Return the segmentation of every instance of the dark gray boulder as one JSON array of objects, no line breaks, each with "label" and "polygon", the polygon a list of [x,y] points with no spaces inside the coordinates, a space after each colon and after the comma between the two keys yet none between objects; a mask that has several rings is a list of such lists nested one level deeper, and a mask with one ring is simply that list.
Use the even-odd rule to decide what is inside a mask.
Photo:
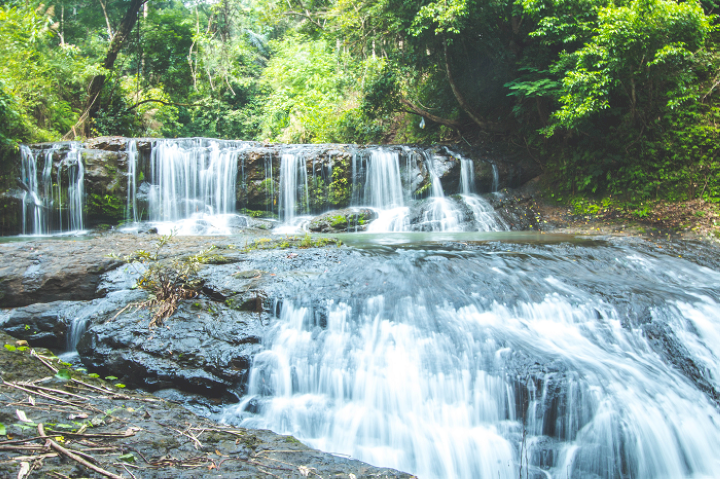
[{"label": "dark gray boulder", "polygon": [[237,310],[219,302],[200,299],[181,302],[177,311],[161,325],[150,328],[153,312],[152,308],[130,307],[120,314],[108,314],[103,322],[93,324],[80,340],[77,348],[83,362],[88,368],[117,376],[126,384],[146,388],[150,390],[176,388],[207,396],[221,395],[228,390],[240,392],[246,380],[254,353],[260,349],[261,337],[268,323],[251,312]]},{"label": "dark gray boulder", "polygon": [[71,303],[63,301],[55,302],[34,304],[9,311],[0,316],[0,328],[15,338],[28,341],[31,346],[51,348],[57,348],[66,344],[69,320],[66,314],[67,308]]}]

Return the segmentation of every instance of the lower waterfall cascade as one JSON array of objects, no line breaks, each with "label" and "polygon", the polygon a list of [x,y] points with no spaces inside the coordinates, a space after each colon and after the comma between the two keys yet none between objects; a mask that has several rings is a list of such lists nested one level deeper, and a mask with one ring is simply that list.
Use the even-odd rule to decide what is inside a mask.
[{"label": "lower waterfall cascade", "polygon": [[[370,463],[408,471],[423,479],[532,478],[678,479],[714,477],[720,465],[720,415],[716,393],[720,388],[720,273],[668,257],[660,257],[620,245],[524,246],[499,244],[474,251],[440,247],[401,247],[370,250],[345,266],[347,273],[329,278],[320,302],[297,297],[284,300],[251,370],[247,395],[215,416],[226,423],[289,434],[320,450],[349,455]],[[692,364],[706,383],[699,388],[682,364]],[[333,284],[355,284],[352,296],[342,295]],[[678,356],[667,359],[666,346]]]}]

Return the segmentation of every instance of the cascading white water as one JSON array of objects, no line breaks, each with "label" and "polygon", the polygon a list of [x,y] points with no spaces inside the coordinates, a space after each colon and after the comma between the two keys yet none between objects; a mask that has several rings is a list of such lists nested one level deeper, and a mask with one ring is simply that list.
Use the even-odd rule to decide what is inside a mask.
[{"label": "cascading white water", "polygon": [[364,188],[364,204],[375,208],[390,209],[396,208],[404,206],[403,194],[399,165],[399,156],[397,152],[381,149],[375,149],[371,153],[367,161],[366,171],[366,180]]},{"label": "cascading white water", "polygon": [[127,191],[128,191],[125,218],[126,222],[138,223],[137,200],[137,167],[138,159],[137,142],[133,139],[129,139],[126,148],[128,169],[127,176],[128,174]]},{"label": "cascading white water", "polygon": [[493,175],[492,184],[492,192],[498,192],[499,188],[499,174],[497,165],[495,163],[491,163],[492,171]]},{"label": "cascading white water", "polygon": [[[480,231],[501,231],[509,229],[507,224],[498,216],[490,203],[475,193],[475,177],[474,166],[472,160],[461,158],[461,199],[471,210],[473,215],[475,230]],[[493,171],[497,173],[497,169],[493,163]],[[495,174],[493,180],[495,183]]]},{"label": "cascading white water", "polygon": [[[447,148],[435,149],[401,146],[356,147],[351,145],[285,145],[271,146],[248,142],[194,138],[190,139],[157,140],[153,145],[148,169],[140,172],[137,140],[129,139],[127,143],[127,197],[125,201],[125,220],[133,231],[141,229],[138,201],[147,201],[150,226],[164,233],[175,230],[180,234],[230,234],[249,224],[249,219],[236,214],[236,203],[244,198],[248,201],[238,206],[252,210],[264,209],[269,217],[279,216],[283,223],[276,233],[297,233],[309,219],[298,215],[323,213],[336,208],[349,197],[350,206],[374,208],[380,217],[370,224],[368,230],[376,232],[403,231],[461,231],[471,229],[489,230],[503,229],[499,221],[493,222],[494,212],[481,198],[446,197],[437,168],[441,168],[444,177],[457,156]],[[23,206],[23,233],[43,234],[56,231],[76,230],[83,227],[84,170],[81,144],[69,141],[38,152],[22,147]],[[464,194],[472,190],[472,162],[463,159],[461,181]],[[345,177],[347,165],[340,169],[338,178],[334,177],[333,164],[346,162],[348,152],[352,157],[352,179]],[[418,200],[426,189],[431,193],[426,199]],[[137,184],[140,177],[145,180],[141,186]]]},{"label": "cascading white water", "polygon": [[461,194],[468,195],[475,193],[475,180],[474,165],[472,160],[464,158],[460,158],[461,172]]},{"label": "cascading white water", "polygon": [[307,171],[305,159],[303,155],[293,152],[286,152],[281,155],[280,178],[280,215],[285,223],[292,224],[299,209],[305,212],[309,211],[309,196],[307,180]]},{"label": "cascading white water", "polygon": [[[60,145],[54,145],[50,148],[34,152],[26,146],[21,146],[21,180],[24,186],[22,209],[23,234],[43,235],[47,234],[79,231],[83,229],[84,179],[84,165],[82,159],[80,144],[72,141],[67,152],[61,152],[62,157],[57,166],[54,188],[52,179],[54,157],[61,149]],[[39,159],[43,161],[42,172],[39,171]],[[65,199],[62,192],[66,192]]]},{"label": "cascading white water", "polygon": [[369,156],[364,161],[365,184],[363,190],[363,204],[377,209],[378,218],[368,226],[368,232],[382,232],[405,231],[409,224],[409,208],[405,206],[403,187],[401,179],[399,154],[395,151],[378,148],[370,151]]},{"label": "cascading white water", "polygon": [[[82,230],[84,225],[83,218],[84,178],[84,165],[82,161],[79,145],[73,143],[70,151],[60,165],[58,169],[58,197],[61,198],[62,190],[60,187],[62,171],[63,167],[67,168],[67,174],[69,181],[67,190],[68,200],[68,205],[69,231],[77,231]],[[63,228],[62,213],[60,219],[61,231]]]},{"label": "cascading white water", "polygon": [[[707,396],[656,352],[644,331],[623,325],[624,315],[591,287],[555,278],[542,267],[547,257],[517,269],[510,254],[507,261],[490,254],[448,267],[448,276],[458,268],[494,271],[506,278],[503,303],[472,295],[442,303],[427,289],[401,296],[389,292],[353,302],[327,302],[327,324],[319,327],[312,309],[300,301],[285,301],[278,324],[265,341],[266,350],[256,356],[250,375],[248,394],[241,403],[227,408],[221,417],[228,422],[290,434],[314,447],[414,473],[423,479],[566,478],[691,479],[712,478],[720,468],[720,412]],[[647,268],[647,277],[662,283],[656,290],[668,298],[651,308],[653,319],[671,329],[694,362],[709,365],[707,379],[720,388],[720,323],[720,305],[717,301],[720,273],[708,270],[683,268],[678,260],[676,273],[663,274],[672,265],[653,257],[619,256],[618,268]],[[399,269],[405,280],[424,274],[420,271]],[[407,258],[409,264],[423,263],[423,253]],[[447,285],[452,292],[466,283]],[[712,289],[714,298],[698,293]]]},{"label": "cascading white water", "polygon": [[45,218],[43,211],[44,206],[38,195],[37,160],[32,151],[27,146],[21,145],[21,177],[27,189],[24,189],[22,205],[22,214],[23,234],[40,234],[44,233],[46,229],[43,221]]},{"label": "cascading white water", "polygon": [[247,146],[239,142],[222,143],[213,141],[190,140],[190,145],[171,140],[160,140],[152,150],[150,166],[152,188],[150,198],[150,216],[152,221],[175,221],[190,218],[194,215],[212,215],[235,213],[238,156]]},{"label": "cascading white water", "polygon": [[426,167],[430,176],[432,196],[430,200],[430,205],[423,213],[423,219],[420,226],[425,230],[447,232],[460,230],[460,217],[461,213],[445,196],[441,181],[435,170],[434,158],[429,152],[423,152]]}]

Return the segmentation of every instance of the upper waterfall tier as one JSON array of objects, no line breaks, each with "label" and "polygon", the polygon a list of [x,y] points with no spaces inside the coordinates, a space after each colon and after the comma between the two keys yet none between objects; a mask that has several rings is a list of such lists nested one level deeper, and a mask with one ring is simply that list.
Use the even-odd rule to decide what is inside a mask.
[{"label": "upper waterfall tier", "polygon": [[[41,234],[77,230],[90,226],[147,220],[155,222],[176,222],[198,217],[237,214],[275,218],[289,224],[300,218],[346,207],[370,207],[387,214],[377,223],[387,222],[389,230],[417,229],[426,231],[470,229],[493,230],[500,222],[492,222],[479,226],[478,211],[485,215],[493,209],[475,196],[469,203],[461,195],[490,192],[500,186],[518,186],[538,173],[526,163],[501,159],[499,166],[489,158],[470,158],[447,146],[422,147],[405,145],[367,146],[336,144],[304,145],[284,145],[200,138],[164,139],[97,138],[86,142],[62,142],[24,147],[15,196],[21,201],[23,234]],[[475,221],[473,228],[457,225]]]}]

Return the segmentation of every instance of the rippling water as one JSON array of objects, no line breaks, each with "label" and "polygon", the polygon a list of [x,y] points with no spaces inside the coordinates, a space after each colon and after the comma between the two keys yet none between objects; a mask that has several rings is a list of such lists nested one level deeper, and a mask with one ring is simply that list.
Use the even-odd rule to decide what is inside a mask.
[{"label": "rippling water", "polygon": [[669,251],[630,241],[601,241],[530,237],[480,243],[481,236],[359,236],[351,237],[362,251],[340,270],[321,276],[315,291],[306,291],[283,300],[276,327],[268,334],[252,368],[248,395],[238,404],[226,408],[220,417],[226,421],[292,435],[314,447],[418,474],[422,478],[715,478],[720,467],[720,416],[717,403],[720,374],[720,273]]}]

